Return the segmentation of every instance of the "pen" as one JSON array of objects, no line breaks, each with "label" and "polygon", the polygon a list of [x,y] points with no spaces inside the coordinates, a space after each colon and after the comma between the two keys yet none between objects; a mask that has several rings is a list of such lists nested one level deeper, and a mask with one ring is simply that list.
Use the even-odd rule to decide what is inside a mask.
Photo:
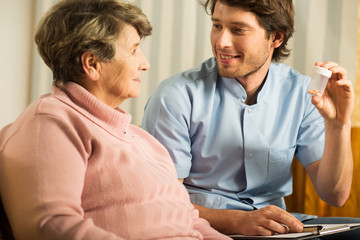
[{"label": "pen", "polygon": [[[303,231],[301,232],[306,232],[319,233],[319,231],[323,229],[323,226],[317,225],[313,225],[315,226],[305,226],[303,227]],[[288,233],[298,233],[294,230],[290,229]]]}]

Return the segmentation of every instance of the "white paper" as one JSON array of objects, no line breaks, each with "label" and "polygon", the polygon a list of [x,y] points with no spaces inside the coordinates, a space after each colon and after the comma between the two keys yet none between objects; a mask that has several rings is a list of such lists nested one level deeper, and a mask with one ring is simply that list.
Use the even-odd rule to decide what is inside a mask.
[{"label": "white paper", "polygon": [[[304,232],[300,233],[293,233],[281,234],[277,234],[269,236],[247,236],[239,234],[235,235],[229,235],[229,237],[238,239],[242,238],[246,239],[247,238],[252,239],[250,238],[263,239],[268,239],[287,238],[294,238],[294,239],[308,236],[313,235],[314,235],[314,233],[308,232]],[[323,226],[323,230],[325,230],[331,228],[347,225],[349,226],[349,228],[353,226],[360,226],[360,223],[352,223],[354,224],[348,223],[345,223],[341,224],[306,224],[303,226],[316,226],[318,225]],[[336,232],[335,230],[334,233]]]}]

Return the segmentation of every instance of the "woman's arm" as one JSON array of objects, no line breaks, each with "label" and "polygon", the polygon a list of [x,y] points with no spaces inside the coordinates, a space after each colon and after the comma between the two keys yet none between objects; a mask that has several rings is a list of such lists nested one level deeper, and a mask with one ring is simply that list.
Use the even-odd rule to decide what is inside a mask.
[{"label": "woman's arm", "polygon": [[15,237],[17,239],[120,239],[120,238],[95,226],[91,220],[84,219],[84,212],[81,206],[81,198],[87,166],[85,149],[81,140],[72,126],[53,116],[36,116],[21,125],[12,136],[0,136],[8,138],[6,145],[2,146],[1,157],[1,197]]}]

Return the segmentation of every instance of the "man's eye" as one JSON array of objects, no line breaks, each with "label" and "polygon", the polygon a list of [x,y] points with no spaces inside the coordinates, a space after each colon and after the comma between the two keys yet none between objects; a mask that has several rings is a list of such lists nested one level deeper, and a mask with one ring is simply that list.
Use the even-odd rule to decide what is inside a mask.
[{"label": "man's eye", "polygon": [[221,29],[221,25],[219,24],[213,24],[213,28],[217,29]]},{"label": "man's eye", "polygon": [[235,33],[241,33],[245,32],[245,29],[241,28],[234,28],[232,31]]}]

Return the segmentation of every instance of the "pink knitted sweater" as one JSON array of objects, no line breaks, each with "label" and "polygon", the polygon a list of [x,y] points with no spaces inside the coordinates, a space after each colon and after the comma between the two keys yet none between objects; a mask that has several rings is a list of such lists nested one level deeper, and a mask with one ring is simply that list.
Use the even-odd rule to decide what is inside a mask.
[{"label": "pink knitted sweater", "polygon": [[2,129],[0,133],[0,191],[2,200],[16,239],[85,239],[89,240],[120,239],[230,239],[211,228],[207,221],[198,217],[198,213],[191,204],[186,190],[178,180],[171,159],[164,147],[142,129],[130,124],[131,116],[119,108],[114,109],[100,101],[79,85],[70,82],[64,90],[54,87],[52,94],[46,95],[32,103],[19,117],[15,122]]}]

